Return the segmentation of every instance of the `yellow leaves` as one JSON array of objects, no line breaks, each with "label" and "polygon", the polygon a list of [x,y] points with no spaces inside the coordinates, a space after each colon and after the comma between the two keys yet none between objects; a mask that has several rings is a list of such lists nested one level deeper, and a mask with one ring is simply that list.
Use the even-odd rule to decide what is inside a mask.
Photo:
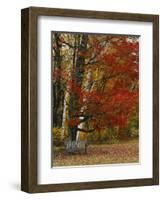
[{"label": "yellow leaves", "polygon": [[99,71],[97,67],[96,70],[94,70],[92,74],[93,76],[93,80],[95,80],[96,81],[99,77]]},{"label": "yellow leaves", "polygon": [[66,119],[65,122],[65,127],[68,127],[68,119]]},{"label": "yellow leaves", "polygon": [[121,58],[121,59],[118,60],[118,63],[121,65],[125,64],[126,61],[125,60]]},{"label": "yellow leaves", "polygon": [[87,140],[87,133],[80,131],[79,134],[79,139],[80,141],[84,141]]},{"label": "yellow leaves", "polygon": [[116,48],[110,47],[107,49],[109,54],[111,55],[116,53],[117,52]]},{"label": "yellow leaves", "polygon": [[116,83],[117,79],[117,77],[113,78],[106,82],[105,89],[107,91],[111,91],[114,87]]}]

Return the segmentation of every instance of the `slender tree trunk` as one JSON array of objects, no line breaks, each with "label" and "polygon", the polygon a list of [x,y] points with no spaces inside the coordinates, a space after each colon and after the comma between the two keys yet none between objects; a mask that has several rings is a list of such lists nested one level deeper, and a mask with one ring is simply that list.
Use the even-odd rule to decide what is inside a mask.
[{"label": "slender tree trunk", "polygon": [[[92,80],[92,71],[90,67],[87,73],[86,78],[86,79],[83,83],[83,87],[87,92],[91,90]],[[87,99],[85,98],[83,101],[84,105],[81,109],[81,111],[79,112],[83,113],[84,113],[84,112],[86,109],[86,103]],[[78,127],[80,129],[85,129],[86,125],[86,122],[83,122],[79,124]],[[77,132],[77,136],[76,140],[79,141],[79,138],[81,131],[79,131]]]},{"label": "slender tree trunk", "polygon": [[[78,46],[77,50],[75,47],[74,54],[73,71],[73,81],[80,87],[81,87],[83,79],[84,73],[84,69],[85,59],[81,52],[85,52],[87,48],[88,37],[89,36],[84,34],[82,35],[76,35],[75,42],[76,40],[75,46]],[[78,107],[78,98],[76,94],[72,93],[71,92],[70,103],[70,117],[78,113],[75,112],[79,112]],[[71,141],[76,141],[77,135],[77,126],[76,126],[69,128],[70,137]]]},{"label": "slender tree trunk", "polygon": [[[61,136],[63,140],[66,134],[67,136],[68,134],[68,122],[69,110],[70,94],[68,91],[69,89],[67,85],[67,90],[65,92],[64,99],[63,108],[62,123],[62,127]],[[70,73],[69,75],[69,79],[71,77]],[[68,72],[71,73],[71,71]]]},{"label": "slender tree trunk", "polygon": [[[62,104],[63,100],[63,91],[61,89],[61,84],[60,77],[55,76],[53,80],[53,113],[53,126],[56,127],[61,127],[62,121],[62,112],[63,108]],[[60,34],[56,33],[54,33],[53,36],[54,44],[55,46],[53,47],[54,55],[53,66],[53,70],[60,71],[61,69],[61,65],[62,59],[60,51],[61,51],[61,47],[58,41],[59,41]]]},{"label": "slender tree trunk", "polygon": [[[71,109],[71,105],[72,97],[70,85],[67,84],[66,87],[64,94],[63,112],[62,119],[62,129],[61,136],[63,140],[65,136],[66,135],[70,135],[71,138],[68,122],[70,118]],[[73,77],[74,66],[76,62],[76,47],[75,47],[72,54],[74,55],[71,55],[73,59],[70,59],[70,62],[67,69],[68,74],[67,81],[70,82],[72,81]],[[73,36],[72,41],[74,38],[74,46],[76,46],[76,38],[74,37]]]}]

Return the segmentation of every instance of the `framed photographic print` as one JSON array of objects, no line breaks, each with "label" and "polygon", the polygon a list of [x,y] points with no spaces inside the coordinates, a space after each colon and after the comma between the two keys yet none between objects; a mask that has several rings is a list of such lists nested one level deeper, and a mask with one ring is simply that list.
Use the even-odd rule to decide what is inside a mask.
[{"label": "framed photographic print", "polygon": [[21,190],[31,193],[74,190],[137,186],[158,185],[159,181],[159,19],[159,15],[92,11],[31,7],[22,10],[21,14],[22,24],[21,43],[22,52],[21,57],[22,61],[21,84],[22,103],[21,142]]}]

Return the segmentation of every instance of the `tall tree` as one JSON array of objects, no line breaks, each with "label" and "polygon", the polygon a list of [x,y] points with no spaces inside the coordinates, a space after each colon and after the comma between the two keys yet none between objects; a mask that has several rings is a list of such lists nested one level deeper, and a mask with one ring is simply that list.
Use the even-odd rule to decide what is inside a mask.
[{"label": "tall tree", "polygon": [[60,34],[55,32],[55,33],[52,34],[53,44],[53,102],[53,126],[57,127],[61,127],[62,121],[63,99],[63,92],[61,78],[59,75],[59,74],[61,70],[62,57],[61,54],[61,45],[59,41]]},{"label": "tall tree", "polygon": [[[78,119],[76,116],[77,116],[79,108],[79,96],[76,92],[75,90],[78,88],[81,88],[84,74],[84,70],[85,58],[82,53],[83,52],[85,52],[87,48],[88,36],[89,35],[83,34],[77,34],[79,35],[75,35],[75,45],[73,59],[73,65],[72,84],[70,99],[70,108],[69,121],[72,121]],[[69,130],[69,132],[71,141],[76,141],[77,136],[78,126],[77,124],[74,124],[72,127],[70,123]],[[73,87],[76,86],[75,88]]]}]

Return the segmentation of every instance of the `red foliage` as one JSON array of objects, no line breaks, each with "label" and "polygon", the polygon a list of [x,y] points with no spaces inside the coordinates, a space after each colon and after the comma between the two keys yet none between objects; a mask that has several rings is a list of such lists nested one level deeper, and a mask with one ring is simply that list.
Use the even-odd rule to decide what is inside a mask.
[{"label": "red foliage", "polygon": [[53,79],[57,79],[61,77],[61,70],[57,68],[56,67],[53,71]]},{"label": "red foliage", "polygon": [[[111,84],[113,86],[106,90],[101,91],[96,89],[88,91],[83,89],[82,86],[76,83],[75,79],[68,82],[68,87],[71,93],[75,94],[78,98],[78,105],[76,113],[81,114],[82,108],[86,108],[84,112],[85,115],[93,116],[89,119],[92,126],[99,130],[109,126],[118,126],[121,128],[125,127],[130,117],[135,110],[138,104],[139,91],[138,87],[132,87],[133,84],[138,85],[139,68],[138,59],[138,54],[139,46],[137,41],[130,41],[127,36],[125,37],[108,36],[109,43],[113,50],[110,54],[109,50],[102,53],[98,55],[105,66],[102,70],[104,70],[105,77],[108,85]],[[101,52],[104,48],[97,39],[93,39],[93,44],[95,49],[95,53]],[[80,123],[78,118],[69,120],[70,127],[78,125]],[[56,77],[60,75],[60,72],[55,70],[53,75]],[[79,52],[81,56],[85,56],[87,52]]]},{"label": "red foliage", "polygon": [[68,123],[70,127],[74,127],[74,126],[78,125],[80,120],[77,118],[75,119],[70,119]]}]

